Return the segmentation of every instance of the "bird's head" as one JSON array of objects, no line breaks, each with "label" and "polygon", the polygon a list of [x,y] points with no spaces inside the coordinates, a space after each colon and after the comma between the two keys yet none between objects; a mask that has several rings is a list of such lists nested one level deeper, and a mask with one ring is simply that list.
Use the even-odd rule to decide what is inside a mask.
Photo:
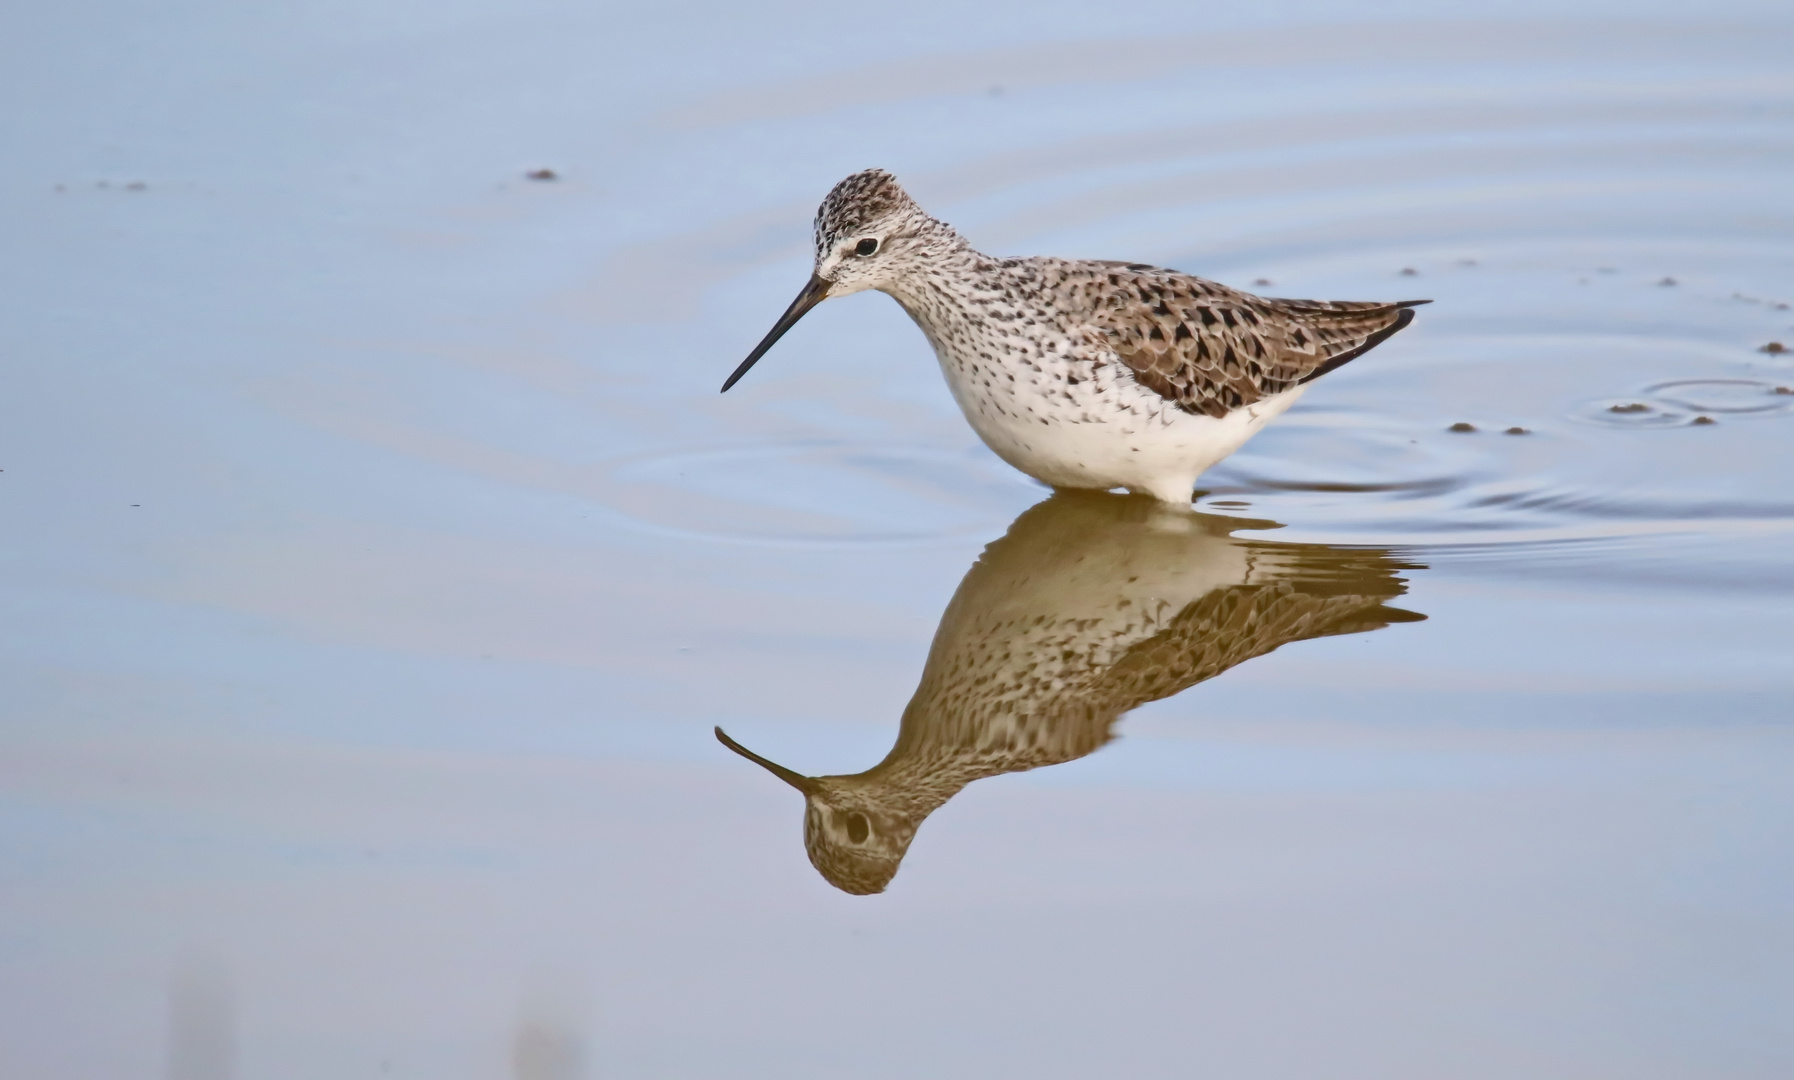
[{"label": "bird's head", "polygon": [[804,841],[812,865],[834,886],[857,896],[882,892],[896,873],[927,811],[916,814],[880,801],[877,788],[858,776],[808,777],[766,759],[735,742],[718,727],[715,735],[724,745],[798,789],[805,797]]},{"label": "bird's head", "polygon": [[837,184],[819,206],[813,228],[815,253],[814,276],[829,282],[828,296],[841,296],[869,289],[888,288],[904,275],[923,266],[936,251],[946,226],[923,211],[887,171],[872,169],[856,173]]},{"label": "bird's head", "polygon": [[818,209],[813,228],[815,255],[811,280],[757,346],[722,385],[723,392],[735,384],[803,315],[826,299],[871,289],[889,291],[907,276],[923,270],[932,258],[963,243],[949,226],[931,217],[912,200],[889,172],[871,168],[847,177],[831,190]]}]

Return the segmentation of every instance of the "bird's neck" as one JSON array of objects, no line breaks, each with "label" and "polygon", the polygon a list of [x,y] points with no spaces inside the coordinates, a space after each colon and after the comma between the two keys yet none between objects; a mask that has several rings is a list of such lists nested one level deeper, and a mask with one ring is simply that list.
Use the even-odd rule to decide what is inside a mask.
[{"label": "bird's neck", "polygon": [[975,249],[950,227],[942,225],[921,259],[915,261],[913,269],[880,289],[897,300],[939,350],[944,339],[960,337],[981,327],[993,304],[1004,305],[1006,298],[1003,285],[1002,262]]}]

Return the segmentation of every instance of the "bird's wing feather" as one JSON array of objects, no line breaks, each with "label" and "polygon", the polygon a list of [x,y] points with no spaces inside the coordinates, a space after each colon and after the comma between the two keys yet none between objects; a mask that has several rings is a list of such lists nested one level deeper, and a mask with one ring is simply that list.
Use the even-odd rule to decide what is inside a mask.
[{"label": "bird's wing feather", "polygon": [[1271,580],[1222,586],[1167,612],[1156,612],[1139,602],[1116,607],[1106,619],[1078,609],[1059,613],[1002,609],[998,622],[977,621],[937,645],[905,717],[893,758],[927,759],[932,769],[949,769],[955,783],[1072,760],[1087,755],[1110,740],[1115,720],[1130,710],[1177,693],[1293,641],[1363,632],[1421,617],[1386,604],[1406,590],[1398,571],[1410,567],[1379,551],[1317,549],[1299,553],[1297,561],[1271,572]]},{"label": "bird's wing feather", "polygon": [[1290,300],[1255,296],[1194,276],[1137,263],[1088,262],[1078,284],[1069,283],[1090,319],[1094,343],[1115,352],[1140,383],[1187,412],[1215,417],[1314,379],[1362,354],[1405,326],[1414,316],[1409,308],[1428,301],[1376,302]]},{"label": "bird's wing feather", "polygon": [[1104,702],[1100,711],[1122,713],[1147,702],[1162,699],[1214,677],[1247,660],[1263,655],[1291,642],[1320,637],[1358,633],[1417,618],[1409,612],[1382,605],[1389,596],[1317,593],[1298,582],[1285,581],[1217,590],[1185,608],[1166,630],[1132,647],[1122,659],[1102,673],[1090,688],[1090,698]]}]

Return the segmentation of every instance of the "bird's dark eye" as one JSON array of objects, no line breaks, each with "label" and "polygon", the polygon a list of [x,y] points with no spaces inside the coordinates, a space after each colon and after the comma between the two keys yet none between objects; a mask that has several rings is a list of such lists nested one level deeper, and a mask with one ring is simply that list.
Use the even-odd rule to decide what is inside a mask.
[{"label": "bird's dark eye", "polygon": [[873,255],[878,249],[879,245],[879,241],[874,238],[867,238],[859,241],[855,248],[855,253],[859,256],[864,257]]},{"label": "bird's dark eye", "polygon": [[850,841],[857,844],[865,841],[869,835],[870,830],[868,818],[863,813],[853,812],[847,815],[847,830]]}]

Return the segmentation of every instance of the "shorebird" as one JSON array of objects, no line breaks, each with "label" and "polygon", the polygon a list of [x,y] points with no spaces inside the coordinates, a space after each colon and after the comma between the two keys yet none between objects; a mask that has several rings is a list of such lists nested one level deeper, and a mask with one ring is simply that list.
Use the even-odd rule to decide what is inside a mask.
[{"label": "shorebird", "polygon": [[1399,571],[1416,568],[1381,551],[1236,539],[1229,530],[1270,525],[1164,507],[1147,498],[1063,491],[1023,513],[971,568],[943,615],[917,689],[903,714],[896,744],[880,764],[859,774],[809,777],[759,756],[716,729],[718,740],[796,787],[805,797],[804,841],[811,863],[829,882],[852,894],[880,893],[892,879],[924,819],[975,779],[1072,761],[1105,745],[1121,715],[1144,703],[1169,696],[1291,641],[1367,631],[1425,617],[1383,604],[1406,591]]},{"label": "shorebird", "polygon": [[1310,382],[1356,358],[1408,325],[1422,299],[1389,303],[1262,298],[1204,279],[1148,264],[1046,257],[996,258],[978,252],[950,226],[924,212],[887,172],[873,168],[845,178],[824,198],[815,217],[813,277],[769,332],[722,385],[726,393],[803,315],[825,299],[875,288],[897,299],[930,340],[959,407],[982,440],[1011,466],[1053,487],[1129,491],[1188,506],[1196,479],[1296,401]]}]

